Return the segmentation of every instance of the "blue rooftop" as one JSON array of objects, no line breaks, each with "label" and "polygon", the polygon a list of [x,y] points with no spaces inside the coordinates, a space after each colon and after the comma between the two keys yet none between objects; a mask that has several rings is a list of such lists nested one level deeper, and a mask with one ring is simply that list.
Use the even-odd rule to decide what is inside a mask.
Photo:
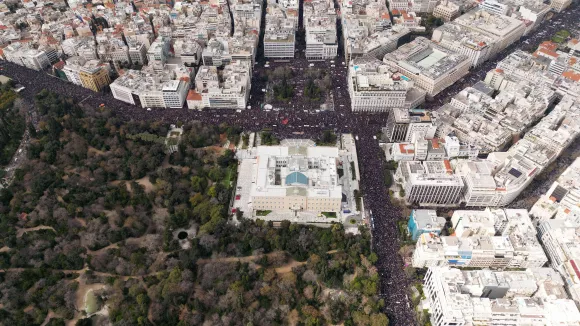
[{"label": "blue rooftop", "polygon": [[286,180],[285,184],[288,185],[300,184],[304,185],[308,185],[308,179],[303,173],[299,172],[293,172],[286,176]]}]

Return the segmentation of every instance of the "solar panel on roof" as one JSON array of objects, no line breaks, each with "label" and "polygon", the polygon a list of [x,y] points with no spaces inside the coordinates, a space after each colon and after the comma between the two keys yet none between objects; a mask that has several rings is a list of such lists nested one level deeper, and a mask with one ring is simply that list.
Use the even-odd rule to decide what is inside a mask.
[{"label": "solar panel on roof", "polygon": [[522,174],[523,173],[514,168],[511,168],[509,172],[508,173],[516,178],[520,177]]},{"label": "solar panel on roof", "polygon": [[557,202],[560,202],[564,197],[567,193],[569,191],[560,186],[557,186],[554,190],[551,195],[552,196],[556,198]]}]

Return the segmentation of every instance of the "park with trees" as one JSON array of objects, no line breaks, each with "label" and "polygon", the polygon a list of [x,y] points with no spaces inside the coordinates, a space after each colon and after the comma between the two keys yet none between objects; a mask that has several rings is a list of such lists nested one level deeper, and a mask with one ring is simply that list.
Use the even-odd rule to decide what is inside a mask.
[{"label": "park with trees", "polygon": [[[181,125],[184,131],[176,152],[168,154],[164,144],[156,139],[166,136],[169,126],[159,122],[121,121],[112,109],[83,107],[57,94],[43,91],[33,99],[39,115],[38,130],[31,137],[27,159],[17,171],[11,186],[0,190],[0,321],[7,325],[64,325],[66,321],[78,325],[224,325],[388,325],[388,319],[381,311],[384,304],[377,294],[379,278],[374,265],[378,257],[371,251],[369,230],[361,227],[358,235],[347,234],[340,223],[327,228],[293,224],[285,221],[275,227],[272,223],[243,219],[239,213],[235,224],[228,209],[236,178],[237,162],[233,151],[223,146],[229,141],[236,144],[241,137],[239,128],[223,124],[218,126],[192,122]],[[192,230],[184,240],[177,235],[179,230]],[[335,139],[329,134],[322,137],[326,142]]]}]

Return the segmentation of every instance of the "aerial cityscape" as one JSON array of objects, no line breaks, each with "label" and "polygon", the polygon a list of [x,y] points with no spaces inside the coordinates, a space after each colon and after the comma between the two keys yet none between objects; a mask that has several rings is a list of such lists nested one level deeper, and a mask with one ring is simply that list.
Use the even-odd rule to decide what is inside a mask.
[{"label": "aerial cityscape", "polygon": [[579,0],[170,0],[7,0],[0,2],[0,325],[412,325],[427,326],[526,325],[580,326],[580,6]]}]

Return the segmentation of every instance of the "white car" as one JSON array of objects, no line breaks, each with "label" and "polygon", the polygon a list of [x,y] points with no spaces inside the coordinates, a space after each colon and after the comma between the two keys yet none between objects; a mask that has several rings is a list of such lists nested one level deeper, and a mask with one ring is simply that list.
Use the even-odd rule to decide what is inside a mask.
[{"label": "white car", "polygon": [[148,111],[149,111],[153,110],[150,108],[145,109]]},{"label": "white car", "polygon": [[376,136],[372,136],[374,137],[372,138],[376,140],[378,138]]},{"label": "white car", "polygon": [[[242,111],[243,110],[239,109],[235,111],[238,113],[241,113]],[[248,106],[248,110],[249,109],[252,107]]]},{"label": "white car", "polygon": [[356,138],[355,139],[358,141],[359,139],[358,135],[354,137]]}]

